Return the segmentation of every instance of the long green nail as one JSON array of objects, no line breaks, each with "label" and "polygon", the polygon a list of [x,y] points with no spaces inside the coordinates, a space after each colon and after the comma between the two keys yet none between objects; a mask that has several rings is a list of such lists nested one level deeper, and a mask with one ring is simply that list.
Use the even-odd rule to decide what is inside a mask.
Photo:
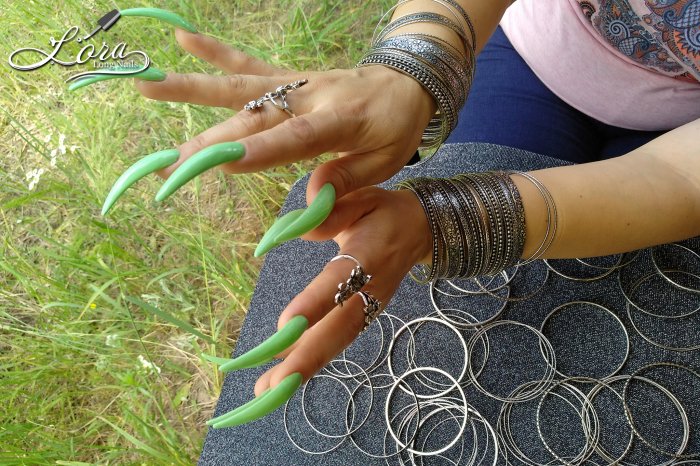
[{"label": "long green nail", "polygon": [[224,414],[210,420],[205,423],[210,426],[217,423],[221,422],[232,417],[251,406],[258,403],[262,399],[271,392],[271,388],[269,388],[264,391],[258,396],[244,404]]},{"label": "long green nail", "polygon": [[316,197],[303,214],[295,221],[274,238],[274,242],[278,244],[285,242],[298,237],[312,230],[320,225],[330,214],[333,208],[335,201],[335,189],[329,182],[321,188]]},{"label": "long green nail", "polygon": [[222,421],[213,424],[213,428],[232,427],[256,420],[272,412],[289,400],[301,384],[303,378],[300,372],[296,372],[286,377],[265,396],[256,398],[257,402],[254,403],[241,410]]},{"label": "long green nail", "polygon": [[308,321],[306,317],[302,315],[297,315],[289,320],[285,326],[260,344],[242,355],[220,366],[221,372],[228,372],[244,368],[255,367],[264,363],[274,356],[292,345],[304,332],[308,325]]},{"label": "long green nail", "polygon": [[196,153],[182,163],[170,176],[161,187],[155,197],[156,201],[162,201],[168,197],[178,189],[192,179],[211,168],[224,163],[238,160],[244,156],[245,152],[244,146],[237,142],[226,142],[217,144],[207,147]]},{"label": "long green nail", "polygon": [[[105,74],[93,75],[81,78],[69,85],[68,90],[73,91],[100,81],[122,78],[136,78],[151,81],[162,81],[166,79],[166,74],[162,71],[149,65],[149,68],[137,73],[131,74]],[[110,71],[128,71],[135,68],[125,67],[113,67],[106,69]]]},{"label": "long green nail", "polygon": [[288,213],[276,220],[264,235],[260,241],[254,253],[254,257],[259,257],[278,245],[274,240],[277,235],[298,219],[301,214],[306,210],[304,209],[298,209]]},{"label": "long green nail", "polygon": [[[224,358],[218,357],[204,353],[202,353],[201,356],[204,359],[220,366],[233,361],[233,359],[229,358]],[[242,367],[240,368],[248,368],[266,364],[274,359],[274,357],[270,357],[270,358],[252,366]]]},{"label": "long green nail", "polygon": [[120,12],[121,16],[128,16],[135,17],[135,16],[156,18],[175,26],[186,30],[192,33],[198,32],[194,26],[179,15],[173,12],[167,10],[156,8],[130,8],[132,9],[121,10]]},{"label": "long green nail", "polygon": [[153,172],[171,165],[176,162],[179,156],[179,152],[176,148],[153,153],[143,158],[132,165],[117,179],[110,191],[103,205],[102,212],[103,217],[109,211],[119,197],[134,183],[145,176]]},{"label": "long green nail", "polygon": [[201,353],[201,357],[207,361],[211,362],[218,365],[222,365],[230,361],[232,359],[228,358],[223,358],[210,355],[206,353]]}]

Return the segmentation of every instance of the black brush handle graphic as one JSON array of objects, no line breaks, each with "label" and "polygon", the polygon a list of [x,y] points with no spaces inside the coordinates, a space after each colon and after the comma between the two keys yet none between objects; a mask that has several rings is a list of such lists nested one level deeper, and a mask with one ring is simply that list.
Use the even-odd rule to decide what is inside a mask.
[{"label": "black brush handle graphic", "polygon": [[84,40],[88,40],[98,32],[101,30],[106,31],[114,25],[121,16],[120,12],[115,9],[106,14],[98,20],[98,26],[89,34],[82,39]]}]

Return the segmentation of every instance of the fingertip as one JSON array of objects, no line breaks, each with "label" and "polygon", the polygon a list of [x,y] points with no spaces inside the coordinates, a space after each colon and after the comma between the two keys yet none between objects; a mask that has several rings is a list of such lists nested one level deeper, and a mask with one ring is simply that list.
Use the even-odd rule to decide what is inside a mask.
[{"label": "fingertip", "polygon": [[330,183],[335,188],[336,198],[342,197],[345,191],[341,190],[343,184],[339,183],[330,167],[329,163],[324,163],[315,169],[312,173],[307,184],[306,195],[307,205],[311,203],[323,186]]},{"label": "fingertip", "polygon": [[259,377],[254,387],[254,393],[256,397],[260,396],[262,393],[270,387],[270,373],[273,369],[269,369]]},{"label": "fingertip", "polygon": [[167,81],[167,73],[165,77],[162,81],[151,81],[135,79],[134,82],[135,87],[138,92],[148,99],[157,100],[159,85]]},{"label": "fingertip", "polygon": [[184,49],[188,50],[188,47],[192,45],[193,41],[197,41],[202,36],[197,32],[191,32],[179,27],[175,29],[175,35],[178,42]]}]

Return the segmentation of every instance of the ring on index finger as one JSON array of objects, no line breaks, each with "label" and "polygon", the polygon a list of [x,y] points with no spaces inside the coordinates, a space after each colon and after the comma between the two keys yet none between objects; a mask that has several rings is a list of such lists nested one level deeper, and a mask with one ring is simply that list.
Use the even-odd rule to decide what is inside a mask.
[{"label": "ring on index finger", "polygon": [[252,111],[262,107],[265,102],[268,101],[281,110],[285,111],[289,116],[294,117],[296,116],[290,108],[285,96],[290,92],[306,84],[309,81],[305,78],[277,87],[274,91],[268,92],[259,99],[251,101],[243,107],[247,111]]}]

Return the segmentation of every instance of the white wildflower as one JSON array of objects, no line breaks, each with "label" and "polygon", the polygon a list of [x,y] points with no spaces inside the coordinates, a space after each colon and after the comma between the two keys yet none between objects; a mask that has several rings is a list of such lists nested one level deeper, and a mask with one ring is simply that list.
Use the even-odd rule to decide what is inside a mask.
[{"label": "white wildflower", "polygon": [[26,174],[26,178],[28,182],[28,190],[33,190],[36,185],[39,181],[41,176],[44,172],[44,168],[35,169],[31,170]]},{"label": "white wildflower", "polygon": [[105,344],[107,346],[116,348],[120,345],[117,344],[118,335],[116,334],[111,334],[106,337]]},{"label": "white wildflower", "polygon": [[138,355],[138,359],[141,364],[142,368],[152,373],[156,373],[160,374],[161,370],[158,366],[151,362],[146,359],[143,355]]},{"label": "white wildflower", "polygon": [[52,138],[53,134],[52,132],[49,132],[45,137],[43,141],[45,143],[46,143],[50,142],[51,138]]},{"label": "white wildflower", "polygon": [[66,148],[65,143],[64,145],[66,135],[64,134],[60,134],[59,137],[59,141],[57,150],[60,151],[61,154],[64,155],[66,154]]},{"label": "white wildflower", "polygon": [[71,145],[69,149],[71,153],[73,153],[77,150],[78,146],[74,145]]}]

